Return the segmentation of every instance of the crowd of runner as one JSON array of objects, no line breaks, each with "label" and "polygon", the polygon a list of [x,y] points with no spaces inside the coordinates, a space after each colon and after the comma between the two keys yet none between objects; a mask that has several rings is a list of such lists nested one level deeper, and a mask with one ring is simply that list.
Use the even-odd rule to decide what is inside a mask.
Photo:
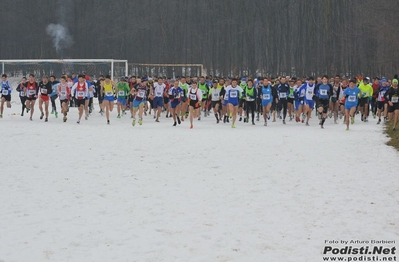
[{"label": "crowd of runner", "polygon": [[[190,128],[193,128],[193,121],[213,115],[216,123],[229,123],[234,129],[237,121],[254,124],[262,120],[264,127],[270,122],[281,121],[283,125],[288,121],[294,121],[308,125],[314,109],[319,120],[319,124],[322,129],[327,118],[333,118],[336,125],[342,118],[347,130],[355,121],[355,115],[359,114],[361,121],[368,122],[372,117],[377,123],[393,121],[393,130],[396,130],[399,117],[399,102],[398,77],[396,76],[391,80],[376,77],[372,80],[368,77],[359,77],[351,79],[343,79],[338,75],[331,79],[326,75],[316,78],[310,77],[301,79],[282,76],[275,78],[262,78],[253,79],[246,77],[241,78],[181,77],[174,79],[163,77],[123,77],[114,82],[109,75],[100,77],[95,80],[86,75],[63,75],[58,79],[54,76],[43,76],[38,82],[32,73],[28,78],[24,77],[16,88],[22,105],[21,117],[26,113],[33,120],[35,103],[38,99],[41,120],[47,122],[51,113],[58,119],[58,112],[67,122],[69,107],[78,107],[77,123],[80,124],[83,116],[87,121],[93,112],[93,99],[97,97],[100,108],[99,114],[105,115],[108,125],[116,102],[117,110],[117,119],[129,114],[132,119],[132,126],[143,124],[143,115],[152,114],[156,122],[160,121],[161,115],[171,119],[174,126],[180,125],[185,119],[190,121]],[[2,74],[0,117],[2,119],[5,105],[10,108],[13,88],[7,79],[7,75]],[[56,105],[59,98],[60,108]]]}]

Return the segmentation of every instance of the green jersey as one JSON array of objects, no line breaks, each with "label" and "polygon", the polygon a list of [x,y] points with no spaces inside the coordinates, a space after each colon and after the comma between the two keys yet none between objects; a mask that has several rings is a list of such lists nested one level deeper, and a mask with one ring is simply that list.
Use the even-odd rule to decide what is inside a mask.
[{"label": "green jersey", "polygon": [[117,88],[118,86],[118,98],[126,99],[126,98],[129,94],[130,93],[130,89],[128,83],[120,83],[122,82],[118,83]]},{"label": "green jersey", "polygon": [[200,90],[202,93],[202,97],[203,99],[207,99],[208,98],[209,88],[206,83],[203,84],[199,83],[198,86]]}]

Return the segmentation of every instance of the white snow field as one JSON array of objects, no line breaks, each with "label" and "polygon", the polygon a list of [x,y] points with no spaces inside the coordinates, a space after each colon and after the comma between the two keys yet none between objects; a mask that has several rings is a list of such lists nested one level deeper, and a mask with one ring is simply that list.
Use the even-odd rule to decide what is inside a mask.
[{"label": "white snow field", "polygon": [[[384,144],[388,140],[374,120],[364,124],[358,117],[349,132],[342,123],[336,125],[328,118],[323,131],[314,116],[309,127],[293,122],[283,125],[280,120],[265,127],[258,121],[255,126],[238,122],[234,130],[227,124],[216,124],[213,116],[195,122],[194,129],[190,131],[188,120],[176,127],[172,127],[172,120],[163,115],[160,123],[155,123],[152,115],[145,117],[143,125],[132,127],[129,115],[117,120],[115,110],[111,116],[111,125],[106,125],[106,119],[98,114],[98,106],[90,119],[78,125],[76,109],[71,109],[66,123],[50,114],[48,124],[39,119],[37,105],[33,121],[19,115],[21,106],[14,103],[11,109],[6,108],[0,126],[2,136],[0,161],[1,167],[0,200],[0,262],[77,261],[252,261],[322,261],[325,240],[399,240],[398,152]],[[13,100],[18,101],[17,93],[13,92]]]}]

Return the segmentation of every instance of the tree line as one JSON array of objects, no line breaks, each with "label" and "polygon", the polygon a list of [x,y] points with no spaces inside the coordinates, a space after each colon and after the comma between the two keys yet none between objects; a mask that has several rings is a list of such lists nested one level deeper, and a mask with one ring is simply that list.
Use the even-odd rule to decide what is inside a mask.
[{"label": "tree line", "polygon": [[[395,0],[376,1],[372,0],[220,0],[216,1],[138,0],[81,0],[3,0],[0,7],[0,29],[1,34],[0,49],[0,59],[45,59],[64,58],[87,59],[126,59],[134,63],[150,63],[203,64],[208,74],[220,76],[242,75],[263,76],[287,75],[294,76],[319,75],[323,74],[347,76],[363,75],[374,76],[391,76],[398,72],[399,60],[398,44],[399,36],[396,31],[399,26],[399,1]],[[67,29],[67,35],[49,33],[46,29],[50,24],[59,24]],[[56,50],[54,41],[57,36],[60,46]],[[71,39],[73,44],[62,45]]]}]

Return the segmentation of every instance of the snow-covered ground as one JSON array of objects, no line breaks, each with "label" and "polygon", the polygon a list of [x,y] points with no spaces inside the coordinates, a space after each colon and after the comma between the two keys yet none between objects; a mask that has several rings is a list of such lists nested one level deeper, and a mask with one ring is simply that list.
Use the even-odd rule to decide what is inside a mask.
[{"label": "snow-covered ground", "polygon": [[[132,127],[129,115],[116,120],[116,112],[112,112],[111,125],[106,125],[106,120],[98,114],[98,106],[90,119],[78,125],[76,109],[71,109],[67,123],[51,115],[48,123],[40,122],[38,109],[32,121],[19,115],[20,105],[14,103],[11,109],[5,109],[4,117],[0,121],[2,137],[0,161],[1,167],[0,200],[0,261],[8,262],[41,261],[284,261],[321,261],[325,240],[399,240],[398,152],[384,144],[387,139],[375,122],[363,123],[358,119],[348,132],[342,124],[335,125],[328,118],[323,131],[313,117],[310,128],[292,121],[284,125],[279,121],[266,127],[257,121],[255,126],[238,122],[236,130],[223,123],[217,125],[212,116],[195,122],[194,129],[190,130],[187,120],[177,127],[172,127],[172,120],[162,117],[160,123],[155,123],[152,116],[145,117],[143,125]],[[18,101],[15,91],[12,99]]]}]

